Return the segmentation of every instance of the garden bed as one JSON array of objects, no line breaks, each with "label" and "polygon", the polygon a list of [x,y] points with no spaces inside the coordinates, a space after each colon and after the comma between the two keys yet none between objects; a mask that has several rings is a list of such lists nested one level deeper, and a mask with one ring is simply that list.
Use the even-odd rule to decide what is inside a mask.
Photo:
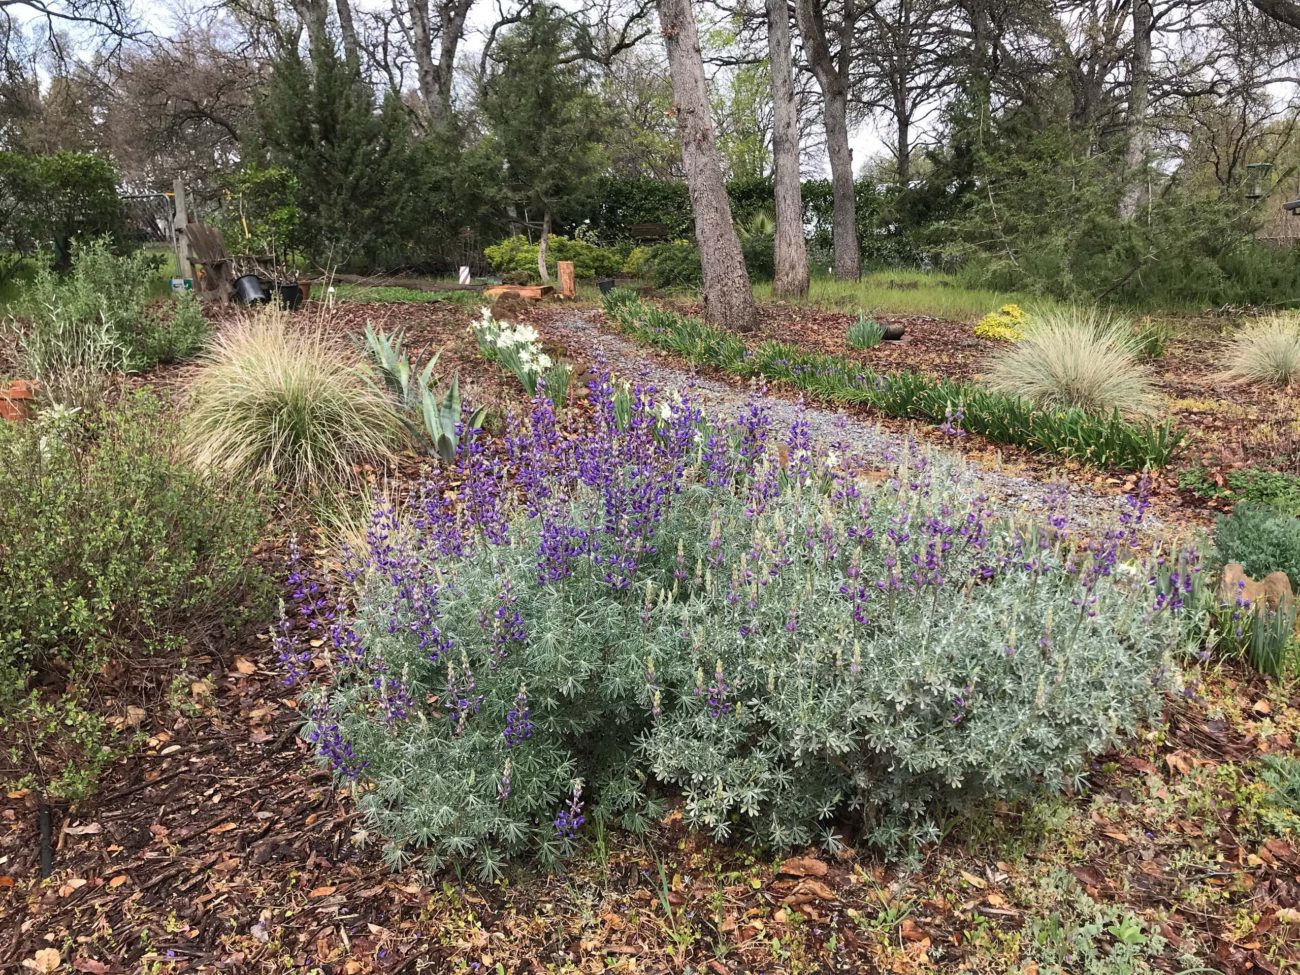
[{"label": "garden bed", "polygon": [[57,873],[47,884],[37,882],[33,817],[22,797],[8,796],[0,807],[0,955],[17,963],[53,946],[75,971],[104,973],[298,969],[356,973],[436,970],[452,972],[714,972],[1024,971],[1027,959],[1112,951],[1120,931],[1152,965],[1178,971],[1178,946],[1225,973],[1280,973],[1300,960],[1300,858],[1295,837],[1276,834],[1259,756],[1293,749],[1300,727],[1300,700],[1231,673],[1211,672],[1191,699],[1170,704],[1168,733],[1148,735],[1095,761],[1086,794],[991,811],[907,868],[858,849],[834,857],[803,850],[791,859],[713,843],[680,825],[680,811],[672,808],[643,843],[616,832],[598,837],[554,876],[521,864],[501,886],[388,869],[346,791],[338,791],[297,736],[301,713],[266,639],[249,637],[223,662],[196,659],[173,706],[141,723],[142,751],[113,770],[97,800],[72,816],[58,836]]},{"label": "garden bed", "polygon": [[[1279,486],[1267,478],[1265,492],[1300,493],[1300,421],[1295,418],[1294,398],[1288,391],[1254,385],[1226,386],[1218,377],[1224,340],[1218,336],[1225,323],[1217,319],[1190,319],[1173,325],[1173,337],[1152,367],[1156,386],[1183,441],[1172,466],[1152,478],[1152,494],[1161,506],[1203,526],[1215,512],[1230,511],[1234,498],[1244,496],[1226,485],[1251,469],[1280,472],[1285,482]],[[912,371],[941,380],[974,380],[982,374],[990,357],[1005,348],[1005,344],[975,336],[970,324],[921,316],[878,316],[881,323],[905,325],[906,339],[863,351],[849,347],[844,335],[857,316],[804,305],[768,303],[759,305],[761,331],[742,337],[750,349],[771,338],[791,342],[808,350],[842,356],[881,372]],[[1011,465],[1041,478],[1061,477],[1062,461],[1049,455],[1035,454],[972,435],[959,444],[963,451],[987,466]],[[913,431],[925,440],[950,447],[957,445],[932,426],[886,416],[865,407],[847,407],[886,428]],[[1132,478],[1106,471],[1083,471],[1067,464],[1070,479],[1104,493],[1131,489]],[[543,307],[530,312],[529,319],[542,325],[563,315],[562,310]],[[699,313],[699,305],[672,299],[665,304],[688,314]],[[692,365],[667,352],[645,349],[648,355]],[[773,393],[798,398],[804,394],[775,385]]]},{"label": "garden bed", "polygon": [[[141,745],[106,773],[97,796],[57,817],[55,876],[38,881],[39,846],[31,796],[15,791],[0,802],[0,956],[41,972],[61,964],[82,972],[319,970],[323,972],[656,972],[1075,971],[1092,960],[1120,971],[1184,971],[1199,965],[1232,973],[1279,973],[1300,960],[1300,784],[1274,775],[1269,757],[1296,755],[1300,701],[1295,689],[1220,664],[1191,664],[1186,692],[1166,698],[1163,723],[1098,756],[1065,795],[987,804],[983,812],[944,824],[945,836],[886,860],[848,829],[849,846],[834,854],[801,847],[784,854],[742,843],[720,844],[684,824],[693,811],[673,797],[642,838],[589,823],[576,850],[551,874],[526,855],[507,864],[502,882],[484,883],[454,869],[435,876],[392,866],[356,805],[357,793],[313,763],[313,748],[300,737],[308,712],[285,682],[281,654],[264,626],[251,628],[217,653],[198,652],[160,669],[171,689],[164,702],[130,717]],[[472,312],[432,303],[337,307],[329,327],[356,338],[369,321],[403,333],[415,361],[441,348],[440,374],[458,369],[467,398],[501,411],[528,406],[517,381],[485,358],[468,328]],[[546,308],[531,314],[546,341],[570,349],[581,373],[600,352],[627,353],[623,342],[590,341]],[[609,362],[624,378],[667,383],[683,375],[666,356],[636,353]],[[1097,491],[1079,491],[1075,503],[1099,530],[1112,512],[1103,503],[1137,480],[1099,476]],[[1032,481],[1048,465],[1025,457],[1018,471],[987,474],[1003,490],[1045,500],[1055,490]],[[277,522],[259,547],[259,560],[282,566],[288,553],[287,525]],[[430,459],[407,454],[386,474],[414,486]],[[338,555],[303,520],[310,570]],[[702,392],[731,407],[748,395],[709,378]],[[861,424],[856,430],[887,452],[907,439]],[[169,365],[144,376],[143,384],[169,384],[183,374]],[[943,342],[925,321],[914,332],[917,347]],[[784,422],[789,399],[765,398]],[[880,425],[904,434],[912,425],[889,420]],[[304,646],[318,635],[294,623]],[[585,418],[590,407],[575,400],[569,408]]]}]

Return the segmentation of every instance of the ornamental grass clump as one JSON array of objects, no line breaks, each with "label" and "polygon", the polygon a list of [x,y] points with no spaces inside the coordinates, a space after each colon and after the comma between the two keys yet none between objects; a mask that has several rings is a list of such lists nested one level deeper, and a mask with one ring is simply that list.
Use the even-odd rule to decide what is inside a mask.
[{"label": "ornamental grass clump", "polygon": [[320,325],[298,328],[285,311],[269,306],[222,333],[203,357],[189,384],[187,422],[192,452],[198,461],[250,477],[267,478],[294,493],[319,492],[358,479],[361,465],[387,463],[406,436],[396,403],[380,384],[354,347],[329,335]]},{"label": "ornamental grass clump", "polygon": [[847,331],[846,336],[846,341],[849,346],[856,349],[870,349],[878,347],[884,340],[885,329],[879,322],[860,313],[857,318]]},{"label": "ornamental grass clump", "polygon": [[1148,370],[1140,362],[1139,341],[1132,329],[1096,309],[1077,307],[1045,310],[1036,316],[1019,342],[992,361],[987,384],[996,391],[1023,399],[1037,407],[1053,409],[1078,409],[1101,415],[1143,416],[1153,414],[1158,403]]},{"label": "ornamental grass clump", "polygon": [[381,503],[369,529],[369,549],[346,576],[361,591],[352,610],[332,616],[333,596],[298,565],[292,578],[298,606],[289,608],[277,643],[291,682],[310,674],[313,633],[331,634],[332,681],[305,691],[310,738],[342,782],[355,784],[357,801],[398,866],[421,856],[430,868],[473,858],[484,877],[497,876],[507,857],[528,852],[551,864],[583,839],[583,824],[598,819],[640,830],[662,813],[664,796],[679,792],[686,821],[719,837],[744,836],[782,848],[816,841],[834,847],[846,831],[892,850],[937,837],[939,820],[970,805],[1078,783],[1092,755],[1158,712],[1196,570],[1193,556],[1144,552],[1136,535],[1146,502],[1133,498],[1111,531],[1076,541],[1063,510],[1040,527],[1000,520],[970,474],[939,466],[919,449],[891,459],[894,475],[869,489],[815,449],[803,421],[781,431],[757,402],[728,424],[709,423],[691,398],[636,386],[621,396],[605,376],[589,384],[590,419],[561,423],[542,397],[497,450],[480,434],[464,439],[455,466],[404,510]]},{"label": "ornamental grass clump", "polygon": [[1222,375],[1229,382],[1282,386],[1288,386],[1300,380],[1300,317],[1293,315],[1275,315],[1247,326],[1224,349],[1227,366]]}]

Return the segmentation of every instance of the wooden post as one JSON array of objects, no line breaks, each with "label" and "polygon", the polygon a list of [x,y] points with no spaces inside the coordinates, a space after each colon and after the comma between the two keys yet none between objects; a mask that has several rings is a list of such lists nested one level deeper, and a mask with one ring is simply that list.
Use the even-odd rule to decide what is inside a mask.
[{"label": "wooden post", "polygon": [[557,264],[561,297],[566,298],[576,297],[575,269],[573,261],[559,261]]},{"label": "wooden post", "polygon": [[182,177],[177,176],[174,182],[174,200],[173,237],[175,242],[178,274],[181,278],[194,279],[194,275],[188,231],[189,214]]}]

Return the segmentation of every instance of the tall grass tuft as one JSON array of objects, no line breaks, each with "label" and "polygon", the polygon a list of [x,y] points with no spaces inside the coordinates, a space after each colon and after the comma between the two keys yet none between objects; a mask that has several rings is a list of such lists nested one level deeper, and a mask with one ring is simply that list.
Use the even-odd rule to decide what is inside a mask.
[{"label": "tall grass tuft", "polygon": [[846,341],[849,346],[856,349],[872,349],[878,347],[884,339],[885,329],[880,323],[860,312],[856,320],[848,329],[846,335]]},{"label": "tall grass tuft", "polygon": [[1277,315],[1263,319],[1244,328],[1225,349],[1228,365],[1221,375],[1223,379],[1230,382],[1288,386],[1300,380],[1300,318],[1293,315]]},{"label": "tall grass tuft", "polygon": [[318,325],[301,330],[291,325],[287,313],[270,305],[218,337],[190,382],[187,420],[195,459],[248,476],[267,477],[294,493],[314,493],[356,480],[358,464],[386,462],[403,439],[404,428],[395,404],[350,344],[329,337]]},{"label": "tall grass tuft", "polygon": [[1035,313],[1023,339],[993,360],[987,381],[994,390],[1026,400],[1036,406],[1054,409],[1079,408],[1095,414],[1148,415],[1154,412],[1158,402],[1151,383],[1150,374],[1140,361],[1139,342],[1132,328],[1096,308],[1077,307],[1049,307]]}]

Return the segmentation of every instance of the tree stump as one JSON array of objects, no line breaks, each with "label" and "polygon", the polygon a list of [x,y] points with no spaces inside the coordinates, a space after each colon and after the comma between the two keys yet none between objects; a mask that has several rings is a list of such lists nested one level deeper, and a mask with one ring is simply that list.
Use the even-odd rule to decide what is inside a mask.
[{"label": "tree stump", "polygon": [[557,265],[560,288],[560,297],[565,298],[576,298],[575,270],[573,261],[558,261]]}]

